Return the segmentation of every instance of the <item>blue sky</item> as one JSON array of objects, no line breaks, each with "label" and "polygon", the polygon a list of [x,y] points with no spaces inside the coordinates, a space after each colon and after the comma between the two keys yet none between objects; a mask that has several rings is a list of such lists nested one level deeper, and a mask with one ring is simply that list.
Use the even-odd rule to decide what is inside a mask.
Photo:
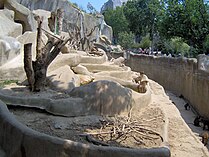
[{"label": "blue sky", "polygon": [[79,5],[77,6],[82,6],[84,10],[88,11],[87,10],[87,5],[89,1],[96,9],[96,10],[100,12],[100,10],[103,4],[109,0],[68,0],[73,3],[77,3]]}]

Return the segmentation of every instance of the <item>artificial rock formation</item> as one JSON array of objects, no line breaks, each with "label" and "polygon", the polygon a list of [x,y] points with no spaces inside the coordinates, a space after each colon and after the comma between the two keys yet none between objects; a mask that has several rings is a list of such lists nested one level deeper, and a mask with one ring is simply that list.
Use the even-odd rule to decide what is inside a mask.
[{"label": "artificial rock formation", "polygon": [[77,98],[81,98],[85,100],[87,106],[91,106],[92,110],[96,113],[100,113],[100,115],[109,115],[120,114],[120,113],[125,111],[129,111],[132,106],[132,93],[130,89],[122,87],[120,84],[110,81],[104,80],[100,80],[102,81],[97,81],[84,86],[78,87],[73,89],[69,94],[73,97]]},{"label": "artificial rock formation", "polygon": [[93,33],[91,37],[93,41],[93,39],[99,40],[99,36],[103,34],[103,35],[107,36],[111,41],[112,37],[112,28],[105,23],[104,18],[102,15],[98,15],[94,16],[81,12],[79,9],[74,7],[69,1],[65,0],[52,0],[54,1],[48,0],[41,0],[37,1],[31,0],[18,0],[16,1],[25,6],[31,10],[41,9],[49,11],[55,11],[59,8],[62,8],[65,14],[64,17],[63,27],[63,31],[66,31],[73,28],[71,27],[78,26],[81,30],[81,35],[82,37],[86,30],[86,29],[89,30],[93,29],[95,26],[99,26],[98,27]]},{"label": "artificial rock formation", "polygon": [[7,36],[0,36],[0,66],[6,63],[16,57],[20,54],[20,50],[21,46],[20,42],[18,42],[15,38]]},{"label": "artificial rock formation", "polygon": [[57,90],[58,91],[68,92],[72,90],[75,86],[76,87],[80,86],[80,82],[79,77],[74,74],[74,73],[68,65],[63,66],[49,73],[48,76],[49,83],[53,89]]},{"label": "artificial rock formation", "polygon": [[22,34],[22,25],[14,22],[14,11],[6,9],[2,9],[1,11],[0,9],[0,36],[6,36],[17,37]]},{"label": "artificial rock formation", "polygon": [[204,55],[202,54],[203,55],[198,55],[198,59],[197,57],[198,61],[198,69],[209,73],[209,56]]},{"label": "artificial rock formation", "polygon": [[74,67],[72,67],[73,71],[77,74],[81,74],[90,76],[94,74],[90,72],[89,72],[87,68],[86,67],[79,64],[78,66]]},{"label": "artificial rock formation", "polygon": [[[63,92],[70,93],[74,96],[78,97],[75,102],[68,100],[64,104],[59,107],[50,100],[53,106],[41,106],[50,112],[69,116],[73,116],[73,113],[67,113],[68,111],[64,110],[64,106],[70,101],[75,105],[78,100],[81,106],[87,104],[91,108],[91,112],[87,113],[84,111],[76,113],[78,115],[92,114],[93,110],[97,114],[108,114],[107,108],[105,104],[111,105],[116,104],[121,104],[124,111],[129,111],[134,101],[132,97],[132,89],[136,91],[137,84],[132,82],[132,74],[130,73],[131,69],[123,65],[109,62],[105,51],[97,49],[96,52],[73,51],[69,49],[69,53],[64,54],[60,53],[61,47],[58,46],[57,57],[54,61],[46,55],[46,57],[51,60],[46,62],[48,67],[48,62],[51,63],[48,69],[44,69],[34,68],[38,60],[41,64],[45,62],[44,57],[41,52],[43,47],[39,46],[42,44],[45,45],[47,40],[51,38],[60,39],[62,37],[51,34],[48,29],[41,29],[41,24],[48,26],[48,22],[49,12],[38,10],[33,12],[39,15],[45,15],[42,23],[42,18],[37,18],[40,16],[34,16],[38,22],[39,26],[38,32],[26,32],[22,35],[18,36],[17,39],[24,45],[24,53],[26,57],[24,58],[25,68],[28,77],[29,85],[34,84],[34,78],[42,78],[40,77],[34,77],[36,71],[47,73],[49,83],[56,92]],[[103,16],[94,16],[82,13],[81,11],[73,7],[68,1],[39,1],[37,2],[28,0],[29,1],[21,1],[21,3],[25,3],[31,9],[36,9],[36,7],[43,8],[54,11],[58,8],[63,8],[66,16],[64,22],[70,22],[70,26],[76,26],[73,28],[79,28],[80,37],[83,35],[88,38],[88,41],[95,39],[102,40],[103,44],[107,45],[111,43],[108,37],[101,35],[105,25],[103,20]],[[30,11],[13,0],[6,0],[4,3],[4,8],[9,8],[14,10],[14,16],[16,19],[21,18],[23,26],[24,30],[27,28],[33,29],[30,26],[32,23],[30,19]],[[15,69],[19,77],[25,77],[25,72],[21,71],[23,68],[23,64],[19,64],[20,61],[23,57],[23,53],[16,58],[15,62],[18,62],[18,67],[14,62],[9,62],[5,64],[7,68],[0,69],[1,77],[7,76],[2,72],[8,72],[10,78],[17,78],[16,74],[11,71]],[[89,84],[91,84],[90,90],[95,92],[102,91],[105,97],[111,96],[112,98],[105,100],[101,99],[98,103],[95,99],[91,99],[89,95],[88,98],[82,96],[82,91],[88,89],[89,89]],[[42,30],[49,35],[45,40],[40,40]],[[112,106],[112,113],[119,114],[122,110],[118,111],[115,106]],[[106,111],[101,111],[101,103],[105,102],[103,105]],[[92,93],[94,96],[96,94],[98,100],[102,97],[96,93]],[[114,89],[104,93],[106,87],[110,90],[113,86]],[[61,32],[61,36],[64,34],[66,40],[67,32]],[[106,72],[110,77],[102,78]],[[79,91],[79,95],[74,95],[73,91]],[[27,100],[21,100],[23,104],[28,104]],[[100,86],[97,91],[95,84],[100,84]],[[34,103],[30,102],[32,106],[37,104],[36,99]],[[56,48],[56,44],[54,49],[50,52],[50,56]],[[114,93],[122,94],[114,97]],[[31,69],[35,69],[33,73],[31,75]],[[143,104],[148,104],[150,100],[148,100]],[[69,110],[76,106],[72,105]],[[102,80],[109,80],[109,82],[105,82]],[[126,100],[125,94],[129,97]],[[92,92],[87,91],[87,95]],[[36,39],[36,34],[38,34],[38,38]],[[77,87],[80,85],[84,85],[85,86]],[[31,89],[35,89],[34,87],[31,86]],[[68,5],[69,9],[65,9]],[[63,30],[65,30],[65,26],[63,26]],[[111,30],[106,29],[111,33]],[[35,57],[34,52],[37,52]],[[45,67],[41,65],[38,67]],[[138,99],[135,92],[136,99]],[[43,80],[38,82],[44,82]],[[93,82],[97,80],[97,83]],[[93,103],[97,106],[92,105]],[[80,39],[85,39],[84,37]],[[31,77],[29,78],[29,73]]]},{"label": "artificial rock formation", "polygon": [[101,13],[103,13],[105,10],[112,9],[112,10],[115,9],[118,5],[119,7],[123,5],[123,3],[125,3],[129,0],[109,0],[105,3],[104,4],[101,9]]},{"label": "artificial rock formation", "polygon": [[15,11],[14,12],[14,18],[16,22],[17,20],[17,22],[22,24],[23,28],[23,32],[30,31],[35,31],[36,29],[36,22],[34,18],[34,16],[30,10],[22,5],[21,5],[15,0],[5,0],[4,3],[4,8],[11,10]]}]

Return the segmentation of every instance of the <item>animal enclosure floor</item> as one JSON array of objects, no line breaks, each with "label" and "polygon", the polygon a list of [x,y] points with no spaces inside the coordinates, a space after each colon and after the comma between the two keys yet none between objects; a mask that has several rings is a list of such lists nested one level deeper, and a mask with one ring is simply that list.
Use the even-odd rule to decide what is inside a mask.
[{"label": "animal enclosure floor", "polygon": [[99,116],[91,115],[93,116],[71,117],[66,117],[54,116],[44,112],[40,110],[37,110],[19,107],[14,107],[8,106],[11,113],[13,113],[17,120],[29,127],[39,132],[58,137],[71,140],[88,144],[106,145],[111,146],[133,148],[143,148],[160,147],[163,139],[161,135],[163,131],[164,121],[164,116],[160,108],[155,105],[149,105],[140,112],[137,110],[132,111],[130,116],[121,116],[109,117]]},{"label": "animal enclosure floor", "polygon": [[[171,157],[209,157],[208,149],[202,144],[199,135],[202,131],[202,128],[196,127],[192,124],[195,116],[191,111],[184,110],[183,105],[185,104],[184,100],[180,99],[170,92],[165,92],[161,86],[150,79],[150,85],[152,92],[152,100],[151,104],[139,112],[135,109],[131,115],[131,119],[128,117],[106,117],[96,116],[72,117],[74,118],[54,116],[47,113],[43,113],[41,110],[10,108],[10,110],[19,121],[31,128],[40,132],[55,136],[85,143],[90,143],[85,136],[81,136],[79,135],[88,133],[93,134],[91,137],[97,141],[103,142],[112,146],[141,148],[158,147],[162,144],[161,139],[162,133],[162,129],[164,125],[164,118],[167,117],[169,121],[168,128],[168,140],[171,153]],[[109,137],[103,132],[118,132],[119,134],[118,128],[126,131],[130,131],[129,128],[133,130],[137,128],[132,128],[132,123],[147,130],[142,129],[141,136],[132,134],[130,136],[124,136],[118,141],[113,142],[109,139],[116,136]],[[113,121],[117,125],[111,125]],[[129,141],[124,143],[124,139]],[[127,122],[129,124],[124,126]],[[172,102],[175,102],[175,106]],[[103,134],[97,134],[98,132]]]},{"label": "animal enclosure floor", "polygon": [[[197,127],[193,125],[193,122],[196,116],[192,109],[188,110],[185,110],[184,106],[187,102],[183,99],[178,97],[172,93],[168,91],[166,92],[172,102],[174,102],[173,107],[169,107],[170,109],[172,108],[176,108],[172,110],[182,117],[182,119],[177,119],[176,115],[175,114],[171,114],[170,118],[171,124],[169,127],[170,131],[169,137],[171,146],[171,148],[174,152],[178,147],[179,151],[172,156],[176,157],[180,155],[181,154],[184,156],[197,157],[202,156],[207,157],[209,156],[208,151],[209,147],[209,143],[205,148],[202,144],[197,146],[196,141],[200,142],[201,140],[200,134],[205,131],[203,131],[202,127]],[[207,154],[201,154],[201,150],[203,146],[205,152],[207,152]],[[197,138],[193,138],[188,135],[192,132],[195,136]],[[179,143],[174,142],[178,139]],[[186,128],[184,125],[186,122]]]}]

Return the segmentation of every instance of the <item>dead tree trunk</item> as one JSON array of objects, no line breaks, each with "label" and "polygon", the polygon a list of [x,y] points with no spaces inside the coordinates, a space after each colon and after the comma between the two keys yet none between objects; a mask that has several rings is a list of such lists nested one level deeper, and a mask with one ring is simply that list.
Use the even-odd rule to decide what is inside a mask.
[{"label": "dead tree trunk", "polygon": [[45,83],[46,81],[46,77],[47,69],[50,64],[56,57],[60,52],[61,48],[69,41],[69,37],[68,39],[62,40],[61,39],[56,41],[53,40],[55,39],[50,39],[46,45],[41,51],[42,52],[40,56],[37,58],[35,62],[33,62],[33,66],[35,79],[34,87],[34,91],[39,91],[44,88]]},{"label": "dead tree trunk", "polygon": [[60,7],[57,11],[57,34],[60,35],[61,33],[61,32],[63,25],[64,13],[63,9],[60,9]]},{"label": "dead tree trunk", "polygon": [[63,25],[64,13],[63,9],[59,8],[56,12],[51,12],[51,15],[49,19],[48,17],[48,25],[50,29],[50,31],[54,32],[55,34],[60,35],[62,30]]},{"label": "dead tree trunk", "polygon": [[26,77],[27,76],[30,89],[32,92],[34,89],[34,82],[35,84],[34,74],[32,62],[32,52],[31,54],[32,43],[31,43],[24,45],[24,68],[26,73]]},{"label": "dead tree trunk", "polygon": [[87,51],[91,51],[93,43],[92,45],[91,42],[93,41],[90,41],[90,38],[93,33],[98,26],[96,25],[97,26],[93,26],[95,27],[91,29],[89,33],[88,32],[87,28],[86,31],[84,32],[84,36],[85,37],[81,38],[81,46],[82,50]]},{"label": "dead tree trunk", "polygon": [[55,32],[55,23],[56,13],[55,12],[51,12],[51,15],[49,19],[48,17],[48,26],[51,32]]},{"label": "dead tree trunk", "polygon": [[61,39],[58,37],[48,34],[48,41],[44,47],[41,46],[42,25],[42,18],[41,20],[38,16],[37,20],[38,24],[37,40],[36,55],[36,60],[34,61],[32,61],[31,49],[31,45],[28,45],[28,44],[24,46],[24,65],[29,84],[31,91],[33,91],[37,92],[44,88],[46,80],[47,69],[50,64],[56,57],[60,52],[61,48],[71,39],[69,38],[65,39]]}]

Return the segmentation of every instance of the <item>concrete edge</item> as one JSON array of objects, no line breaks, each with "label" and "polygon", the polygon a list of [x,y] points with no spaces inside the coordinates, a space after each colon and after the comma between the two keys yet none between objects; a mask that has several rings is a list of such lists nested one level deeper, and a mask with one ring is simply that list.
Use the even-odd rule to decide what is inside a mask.
[{"label": "concrete edge", "polygon": [[161,107],[162,111],[165,116],[165,120],[164,118],[165,122],[163,130],[163,135],[162,136],[164,140],[162,144],[162,145],[166,146],[170,151],[170,146],[168,141],[169,139],[168,133],[169,121],[168,117],[164,109],[162,108],[164,107]]}]

